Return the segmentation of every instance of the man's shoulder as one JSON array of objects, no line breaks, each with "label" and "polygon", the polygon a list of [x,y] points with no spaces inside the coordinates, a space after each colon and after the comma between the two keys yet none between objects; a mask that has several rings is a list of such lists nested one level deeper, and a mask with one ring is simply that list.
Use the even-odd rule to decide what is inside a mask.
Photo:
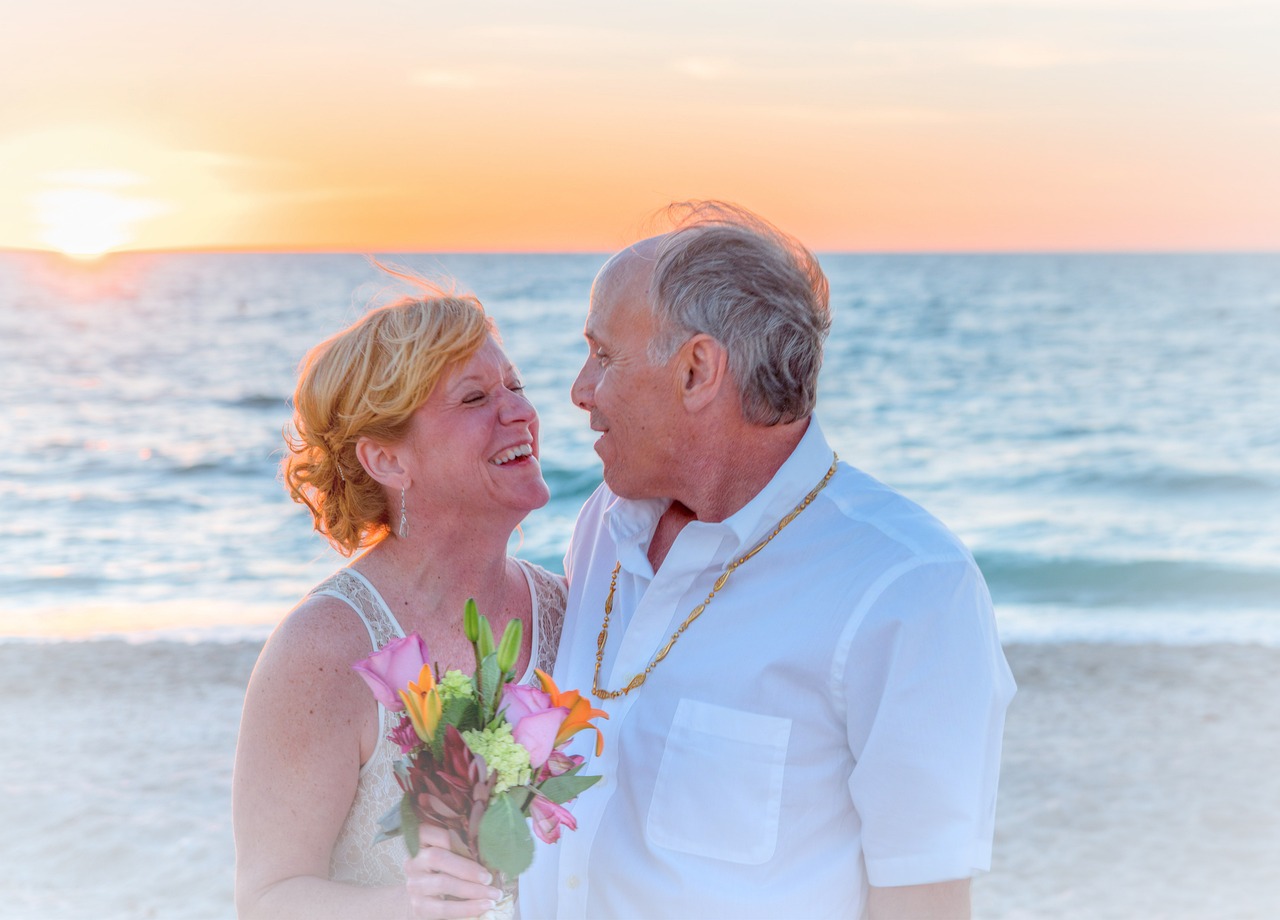
[{"label": "man's shoulder", "polygon": [[902,552],[914,557],[953,558],[959,561],[971,561],[972,557],[966,546],[945,523],[918,502],[866,472],[855,467],[842,464],[824,495],[835,515],[828,525],[842,529],[861,540],[873,539],[898,545]]}]

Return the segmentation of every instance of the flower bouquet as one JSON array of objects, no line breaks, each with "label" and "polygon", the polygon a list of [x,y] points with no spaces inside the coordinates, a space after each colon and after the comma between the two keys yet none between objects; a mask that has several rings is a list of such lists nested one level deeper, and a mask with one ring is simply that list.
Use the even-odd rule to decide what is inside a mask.
[{"label": "flower bouquet", "polygon": [[403,714],[388,736],[405,755],[393,765],[403,795],[399,804],[382,818],[376,842],[402,835],[411,856],[419,850],[418,827],[425,821],[447,831],[452,851],[481,862],[498,878],[509,882],[529,867],[534,853],[529,818],[539,839],[552,844],[559,839],[561,826],[576,829],[575,819],[564,805],[601,778],[577,775],[585,758],[561,752],[565,742],[579,731],[590,729],[597,732],[596,753],[602,752],[603,737],[591,719],[608,715],[594,708],[576,691],[560,691],[548,675],[537,670],[542,689],[512,683],[522,635],[522,623],[513,619],[496,645],[490,625],[469,599],[463,617],[464,631],[475,652],[475,672],[471,677],[453,669],[441,676],[429,662],[428,648],[417,632],[396,640],[353,666],[386,709]]}]

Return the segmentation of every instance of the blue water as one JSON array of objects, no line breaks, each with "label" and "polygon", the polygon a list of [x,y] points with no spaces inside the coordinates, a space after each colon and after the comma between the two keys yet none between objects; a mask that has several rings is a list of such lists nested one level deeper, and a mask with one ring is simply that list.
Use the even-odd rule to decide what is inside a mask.
[{"label": "blue water", "polygon": [[[995,597],[1002,634],[1009,641],[1113,640],[1280,642],[1280,255],[830,256],[821,259],[831,279],[835,321],[824,366],[819,411],[827,436],[845,458],[927,505],[973,547]],[[345,255],[130,255],[86,265],[37,254],[0,255],[0,636],[184,629],[199,637],[263,634],[308,587],[343,561],[310,531],[308,515],[285,496],[276,472],[296,364],[309,345],[357,317],[388,284],[365,258]],[[543,465],[554,498],[525,522],[519,553],[557,569],[578,505],[600,479],[590,431],[566,393],[585,352],[580,333],[590,282],[603,257],[591,255],[393,256],[419,271],[451,273],[487,303],[542,415]]]}]

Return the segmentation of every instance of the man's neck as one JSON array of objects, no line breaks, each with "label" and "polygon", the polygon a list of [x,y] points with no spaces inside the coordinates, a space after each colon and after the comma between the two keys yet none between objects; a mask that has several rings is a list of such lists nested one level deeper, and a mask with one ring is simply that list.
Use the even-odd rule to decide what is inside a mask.
[{"label": "man's neck", "polygon": [[736,513],[764,489],[794,451],[808,427],[808,418],[795,423],[756,430],[756,435],[730,442],[718,441],[716,451],[695,459],[689,465],[691,487],[683,492],[687,497],[673,499],[658,521],[647,552],[650,563],[656,573],[684,526],[693,521],[720,522]]},{"label": "man's neck", "polygon": [[679,533],[685,525],[697,519],[693,512],[679,502],[672,502],[659,519],[647,550],[647,555],[654,572],[657,572]]},{"label": "man's neck", "polygon": [[807,418],[796,422],[764,428],[757,426],[745,431],[742,436],[727,443],[721,442],[694,464],[688,488],[678,500],[689,509],[697,520],[705,522],[720,522],[736,513],[764,489],[791,455],[807,430],[809,422]]}]

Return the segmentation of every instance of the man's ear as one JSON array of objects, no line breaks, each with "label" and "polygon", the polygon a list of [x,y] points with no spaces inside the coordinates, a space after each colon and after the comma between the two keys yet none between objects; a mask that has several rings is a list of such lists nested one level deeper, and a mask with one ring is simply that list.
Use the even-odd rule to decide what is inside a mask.
[{"label": "man's ear", "polygon": [[692,412],[700,411],[712,403],[728,382],[728,352],[719,341],[704,333],[697,333],[685,342],[678,353],[678,363],[681,397],[687,409]]},{"label": "man's ear", "polygon": [[407,488],[411,485],[402,457],[403,448],[386,445],[367,436],[363,436],[358,439],[356,446],[356,455],[359,461],[371,478],[383,485],[395,489]]}]

